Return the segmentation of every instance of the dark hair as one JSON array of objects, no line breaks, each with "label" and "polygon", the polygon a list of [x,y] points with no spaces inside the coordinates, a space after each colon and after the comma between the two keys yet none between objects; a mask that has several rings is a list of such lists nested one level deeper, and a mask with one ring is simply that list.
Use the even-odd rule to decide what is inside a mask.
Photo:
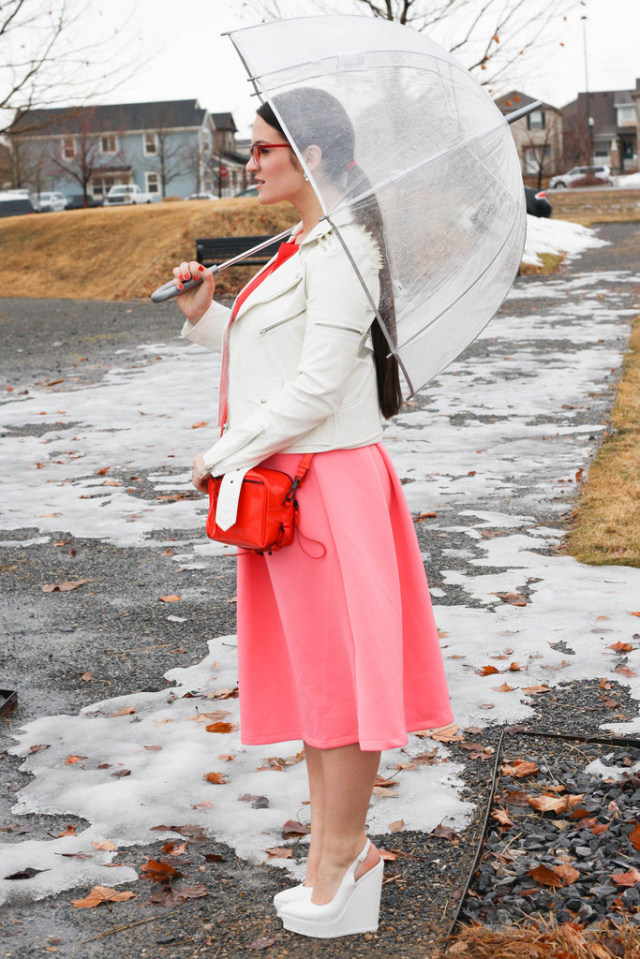
[{"label": "dark hair", "polygon": [[[276,109],[282,106],[285,116],[294,118],[296,145],[301,151],[311,144],[319,146],[322,152],[322,166],[324,174],[341,189],[346,197],[364,193],[372,188],[369,181],[354,161],[355,137],[353,126],[345,110],[337,99],[323,90],[312,88],[299,88],[276,95],[273,99]],[[391,276],[385,242],[383,218],[375,196],[372,192],[367,199],[359,202],[354,208],[355,218],[372,236],[379,248],[383,264],[379,272],[380,286],[379,315],[394,346],[396,341],[396,319]],[[402,397],[398,362],[395,356],[389,356],[389,343],[376,316],[371,328],[380,408],[384,418],[390,418],[398,412],[402,404]],[[283,136],[287,136],[271,104],[265,101],[257,110],[258,115],[268,124],[279,131]]]}]

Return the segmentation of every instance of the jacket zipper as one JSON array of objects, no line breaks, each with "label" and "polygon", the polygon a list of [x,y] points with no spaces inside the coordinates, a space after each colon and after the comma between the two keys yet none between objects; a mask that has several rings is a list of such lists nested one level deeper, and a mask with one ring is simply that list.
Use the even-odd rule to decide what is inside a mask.
[{"label": "jacket zipper", "polygon": [[319,327],[342,330],[355,333],[362,336],[367,335],[361,330],[356,328],[343,326],[344,325],[321,322],[317,322],[315,325]]},{"label": "jacket zipper", "polygon": [[305,311],[301,310],[299,312],[291,316],[286,317],[282,319],[277,322],[270,325],[259,330],[259,335],[261,336],[288,322],[290,322],[302,314]]}]

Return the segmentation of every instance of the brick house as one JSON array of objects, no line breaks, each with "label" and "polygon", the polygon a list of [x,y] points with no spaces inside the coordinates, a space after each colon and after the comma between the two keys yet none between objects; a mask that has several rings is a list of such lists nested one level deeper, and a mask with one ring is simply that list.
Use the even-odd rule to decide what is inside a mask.
[{"label": "brick house", "polygon": [[70,108],[40,109],[26,111],[15,120],[8,135],[13,161],[13,186],[30,188],[35,194],[45,190],[57,190],[68,195],[84,195],[99,202],[114,184],[135,184],[158,199],[171,195],[183,198],[191,193],[208,191],[223,196],[233,195],[246,185],[245,158],[235,151],[236,126],[230,113],[210,113],[194,100],[180,100]]},{"label": "brick house", "polygon": [[[539,109],[512,123],[510,127],[521,162],[522,174],[528,178],[535,179],[540,186],[542,179],[559,170],[563,164],[563,116],[562,111],[544,102]],[[494,100],[504,116],[534,102],[536,98],[517,90],[514,90]]]},{"label": "brick house", "polygon": [[563,108],[564,128],[563,134],[565,163],[567,167],[586,164],[592,146],[592,163],[609,165],[614,172],[627,173],[638,169],[638,142],[640,127],[640,77],[634,89],[580,93],[577,98]]}]

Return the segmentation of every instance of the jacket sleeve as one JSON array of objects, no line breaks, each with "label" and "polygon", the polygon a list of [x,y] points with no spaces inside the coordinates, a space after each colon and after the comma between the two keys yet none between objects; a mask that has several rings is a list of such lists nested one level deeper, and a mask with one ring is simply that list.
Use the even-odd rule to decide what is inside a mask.
[{"label": "jacket sleeve", "polygon": [[[281,392],[242,423],[229,429],[204,456],[206,467],[213,476],[239,469],[249,468],[287,447],[322,422],[339,408],[350,376],[374,318],[374,313],[367,296],[339,240],[331,232],[301,251],[307,296],[305,337],[295,377],[285,384]],[[365,251],[354,251],[375,302],[379,295],[379,256],[373,240],[359,229],[361,245],[365,244]]]},{"label": "jacket sleeve", "polygon": [[214,300],[207,311],[195,325],[188,320],[185,321],[181,332],[182,336],[211,350],[217,352],[222,352],[223,335],[230,316],[231,311]]}]

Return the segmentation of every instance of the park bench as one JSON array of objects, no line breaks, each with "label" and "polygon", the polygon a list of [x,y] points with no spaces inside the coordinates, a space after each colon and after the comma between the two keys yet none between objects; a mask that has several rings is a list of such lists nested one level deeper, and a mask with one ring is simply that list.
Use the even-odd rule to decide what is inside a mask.
[{"label": "park bench", "polygon": [[[250,235],[244,236],[201,238],[196,238],[196,260],[205,266],[218,265],[235,256],[269,239],[269,235]],[[275,242],[242,261],[242,265],[253,266],[261,266],[267,263],[277,251],[281,241]]]}]

